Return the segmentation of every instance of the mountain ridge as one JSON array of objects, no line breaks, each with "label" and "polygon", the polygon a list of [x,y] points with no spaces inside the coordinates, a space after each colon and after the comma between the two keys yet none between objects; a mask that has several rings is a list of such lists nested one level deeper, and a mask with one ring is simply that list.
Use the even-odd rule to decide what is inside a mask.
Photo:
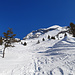
[{"label": "mountain ridge", "polygon": [[35,30],[26,35],[23,39],[25,40],[28,39],[38,38],[39,36],[48,32],[49,31],[56,30],[57,29],[59,31],[67,31],[67,27],[65,26],[66,27],[62,27],[58,25],[53,25],[53,26],[46,28],[41,28],[37,30]]}]

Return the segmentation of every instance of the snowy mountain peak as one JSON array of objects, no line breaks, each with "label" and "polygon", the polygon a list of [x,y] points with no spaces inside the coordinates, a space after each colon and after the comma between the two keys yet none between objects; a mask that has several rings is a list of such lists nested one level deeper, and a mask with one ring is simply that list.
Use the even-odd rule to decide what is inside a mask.
[{"label": "snowy mountain peak", "polygon": [[54,25],[50,27],[48,28],[60,28],[62,27],[58,25]]},{"label": "snowy mountain peak", "polygon": [[30,33],[22,39],[26,40],[24,39],[30,39],[37,38],[41,35],[45,35],[43,34],[48,33],[54,30],[56,30],[60,32],[60,31],[64,31],[68,30],[64,27],[62,27],[58,25],[54,25],[52,26],[47,28],[43,28],[30,32]]}]

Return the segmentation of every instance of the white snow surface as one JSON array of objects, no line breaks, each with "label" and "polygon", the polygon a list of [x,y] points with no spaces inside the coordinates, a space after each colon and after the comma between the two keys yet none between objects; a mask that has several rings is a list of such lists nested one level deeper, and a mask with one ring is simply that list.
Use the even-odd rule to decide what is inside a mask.
[{"label": "white snow surface", "polygon": [[[62,38],[59,37],[59,41],[57,38],[54,40],[50,39],[50,40],[47,39],[48,35],[54,36],[60,31],[56,30],[52,30],[54,31],[50,31],[42,35],[38,38],[23,40],[21,40],[21,42],[12,44],[16,47],[8,47],[6,50],[5,54],[5,58],[2,58],[2,52],[3,46],[0,46],[0,75],[75,75],[75,38],[74,38],[67,33],[68,36],[64,38],[64,35],[62,34],[60,35]],[[21,43],[22,42],[27,42],[27,46],[22,45]],[[40,43],[38,44],[36,44],[39,39]],[[45,38],[45,41],[42,41],[42,38]]]},{"label": "white snow surface", "polygon": [[66,27],[61,27],[57,25],[55,25],[47,28],[43,28],[36,30],[33,31],[28,34],[28,35],[23,38],[25,40],[26,39],[30,39],[37,38],[42,35],[48,32],[49,32],[53,33],[50,31],[58,30],[58,32],[62,31],[66,31],[67,30]]}]

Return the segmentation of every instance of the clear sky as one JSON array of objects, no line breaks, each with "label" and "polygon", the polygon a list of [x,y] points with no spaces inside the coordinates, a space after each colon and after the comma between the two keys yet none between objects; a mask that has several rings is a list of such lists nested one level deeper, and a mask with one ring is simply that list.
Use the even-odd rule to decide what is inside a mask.
[{"label": "clear sky", "polygon": [[7,31],[8,29],[8,27],[13,28],[13,32],[18,35],[15,36],[22,39],[25,36],[30,32],[33,30],[36,30],[40,28],[46,28],[56,24],[56,25],[65,26],[69,26],[70,22],[71,22],[75,23],[75,0],[0,0],[0,36],[2,36],[2,33]]}]

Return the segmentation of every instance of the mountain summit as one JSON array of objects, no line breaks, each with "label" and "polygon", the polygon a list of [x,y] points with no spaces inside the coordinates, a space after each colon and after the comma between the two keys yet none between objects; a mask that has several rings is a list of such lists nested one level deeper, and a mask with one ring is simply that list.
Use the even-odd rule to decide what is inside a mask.
[{"label": "mountain summit", "polygon": [[68,27],[60,27],[59,25],[55,25],[47,28],[42,28],[31,32],[26,36],[22,39],[26,40],[24,39],[29,39],[38,38],[39,36],[51,31],[56,30],[60,32],[61,31],[66,31],[67,29],[66,28]]}]

